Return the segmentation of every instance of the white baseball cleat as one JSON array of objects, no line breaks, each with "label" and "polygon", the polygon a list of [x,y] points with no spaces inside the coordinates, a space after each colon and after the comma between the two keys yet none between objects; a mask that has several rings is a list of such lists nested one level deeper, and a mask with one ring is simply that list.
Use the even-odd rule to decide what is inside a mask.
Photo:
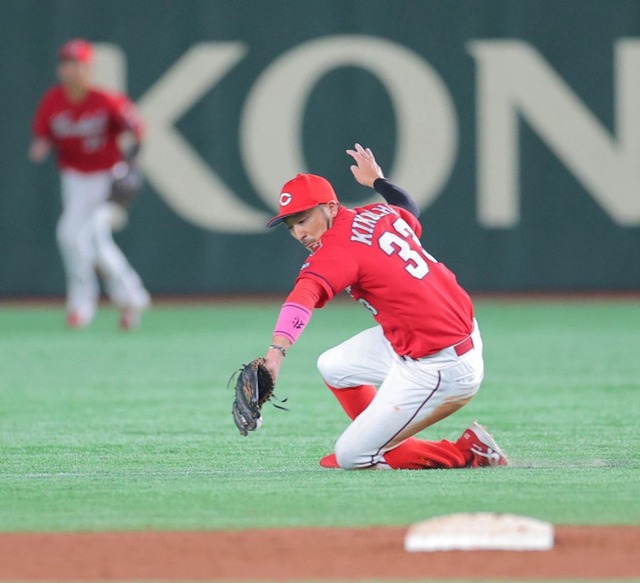
[{"label": "white baseball cleat", "polygon": [[469,465],[471,467],[487,467],[508,466],[509,462],[505,455],[492,436],[480,425],[474,421],[465,431],[459,439],[457,443],[465,449],[467,449],[474,455]]}]

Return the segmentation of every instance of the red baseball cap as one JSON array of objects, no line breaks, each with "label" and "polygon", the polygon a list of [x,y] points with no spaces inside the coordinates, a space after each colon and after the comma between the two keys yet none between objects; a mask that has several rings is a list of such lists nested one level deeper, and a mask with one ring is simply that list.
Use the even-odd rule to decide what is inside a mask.
[{"label": "red baseball cap", "polygon": [[282,186],[279,202],[279,214],[268,221],[266,226],[269,228],[274,227],[281,223],[284,218],[291,216],[325,203],[332,201],[338,202],[336,194],[331,184],[325,178],[311,174],[298,174],[296,177],[290,180]]},{"label": "red baseball cap", "polygon": [[58,54],[60,60],[71,60],[84,63],[92,62],[94,51],[93,45],[84,39],[73,39],[63,44],[60,48]]}]

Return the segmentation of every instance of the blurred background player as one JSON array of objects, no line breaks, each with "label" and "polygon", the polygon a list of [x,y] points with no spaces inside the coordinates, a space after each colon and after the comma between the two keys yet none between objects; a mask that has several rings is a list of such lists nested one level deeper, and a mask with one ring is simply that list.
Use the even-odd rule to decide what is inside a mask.
[{"label": "blurred background player", "polygon": [[[37,164],[46,159],[52,148],[55,152],[60,172],[63,211],[58,223],[56,235],[66,274],[67,296],[67,325],[73,328],[82,328],[90,323],[96,312],[100,291],[97,273],[102,277],[107,295],[120,311],[120,327],[126,331],[139,324],[142,311],[150,305],[150,297],[139,277],[112,238],[113,214],[109,200],[115,173],[121,172],[122,164],[134,159],[140,148],[143,130],[142,121],[130,100],[125,96],[91,87],[91,67],[94,51],[93,46],[85,40],[75,39],[66,43],[59,49],[57,73],[59,84],[49,89],[41,99],[33,120],[33,138],[28,157]],[[130,144],[125,156],[118,141],[128,136]],[[122,226],[122,214],[118,220]]]},{"label": "blurred background player", "polygon": [[276,379],[287,351],[306,327],[315,308],[320,308],[344,289],[370,311],[379,325],[364,331],[320,355],[317,365],[324,381],[352,421],[335,444],[335,454],[326,455],[320,462],[323,467],[412,469],[453,468],[507,465],[508,461],[490,434],[474,421],[456,441],[425,441],[413,435],[457,411],[477,393],[484,375],[482,341],[470,297],[457,282],[453,273],[424,249],[419,239],[422,229],[417,217],[419,209],[408,193],[386,180],[370,149],[357,145],[347,152],[357,163],[350,168],[358,183],[375,189],[386,201],[351,210],[341,205],[330,183],[318,175],[300,174],[282,186],[279,214],[269,221],[269,227],[285,222],[292,236],[310,252],[280,313],[266,357],[267,364]]}]

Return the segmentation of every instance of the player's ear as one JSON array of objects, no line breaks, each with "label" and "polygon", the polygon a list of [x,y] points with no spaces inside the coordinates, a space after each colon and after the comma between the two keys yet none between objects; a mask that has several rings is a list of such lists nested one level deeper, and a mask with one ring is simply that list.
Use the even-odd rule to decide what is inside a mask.
[{"label": "player's ear", "polygon": [[326,205],[327,210],[330,218],[334,218],[337,214],[339,206],[339,203],[335,201],[329,201]]}]

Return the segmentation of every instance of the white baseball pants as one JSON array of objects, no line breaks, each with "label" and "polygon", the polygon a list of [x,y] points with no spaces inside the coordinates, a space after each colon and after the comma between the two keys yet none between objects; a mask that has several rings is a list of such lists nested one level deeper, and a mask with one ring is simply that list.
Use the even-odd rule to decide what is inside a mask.
[{"label": "white baseball pants", "polygon": [[374,466],[385,468],[384,454],[421,430],[454,412],[467,402],[479,389],[484,373],[481,336],[476,321],[471,337],[474,346],[459,357],[454,347],[447,348],[431,356],[417,360],[401,357],[393,349],[379,326],[364,331],[319,356],[318,369],[327,384],[338,389],[368,384],[378,386],[377,394],[369,406],[354,420],[338,439],[335,449],[338,464],[347,470]]},{"label": "white baseball pants", "polygon": [[67,312],[77,312],[83,320],[88,321],[95,315],[100,291],[96,269],[103,278],[106,292],[115,305],[121,308],[145,309],[148,305],[150,298],[139,277],[112,238],[110,205],[107,201],[110,192],[111,178],[109,172],[82,173],[65,169],[61,174],[61,186],[63,211],[57,226],[57,239],[66,274],[67,288]]}]

